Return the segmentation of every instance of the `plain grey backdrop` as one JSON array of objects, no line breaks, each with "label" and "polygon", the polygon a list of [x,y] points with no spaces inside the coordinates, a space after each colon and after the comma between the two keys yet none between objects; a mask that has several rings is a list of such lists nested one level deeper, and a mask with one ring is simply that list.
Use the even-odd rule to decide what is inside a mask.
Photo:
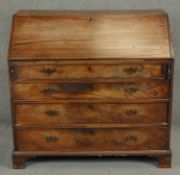
[{"label": "plain grey backdrop", "polygon": [[[180,16],[180,0],[0,0],[0,136],[0,175],[11,174],[44,174],[44,173],[53,175],[54,174],[74,174],[72,175],[81,174],[96,174],[100,175],[103,174],[108,175],[121,173],[125,175],[139,174],[144,174],[148,175],[159,174],[176,175],[180,169],[180,137],[179,133],[180,131],[179,127],[180,119],[180,94],[179,90],[180,86]],[[10,123],[11,124],[8,82],[8,75],[7,58],[9,39],[12,19],[12,15],[20,9],[47,10],[123,10],[152,9],[164,9],[169,15],[172,37],[175,55],[174,97],[173,102],[173,129],[171,142],[173,153],[173,168],[164,170],[158,169],[154,166],[154,161],[145,159],[128,159],[130,158],[118,159],[113,158],[107,159],[51,159],[31,161],[25,170],[11,170],[12,135]]]}]

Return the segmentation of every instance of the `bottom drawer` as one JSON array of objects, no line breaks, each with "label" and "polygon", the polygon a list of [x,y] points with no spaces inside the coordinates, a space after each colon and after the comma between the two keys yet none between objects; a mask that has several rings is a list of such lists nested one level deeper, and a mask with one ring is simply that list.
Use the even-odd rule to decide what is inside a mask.
[{"label": "bottom drawer", "polygon": [[17,129],[17,143],[17,149],[20,151],[60,151],[64,152],[69,151],[107,151],[140,150],[151,150],[168,149],[168,129],[164,127],[159,128],[153,127],[155,128],[136,128],[82,128],[81,129],[77,128],[45,129],[39,128],[35,128]]}]

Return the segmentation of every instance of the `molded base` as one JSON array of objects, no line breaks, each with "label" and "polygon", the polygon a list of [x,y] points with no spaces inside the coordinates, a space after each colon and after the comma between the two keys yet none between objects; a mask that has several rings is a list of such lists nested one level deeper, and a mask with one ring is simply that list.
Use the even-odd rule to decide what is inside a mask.
[{"label": "molded base", "polygon": [[19,152],[17,151],[13,152],[13,156],[12,158],[13,164],[13,168],[16,169],[21,169],[25,168],[25,163],[28,158],[38,157],[49,156],[55,156],[53,157],[62,156],[144,156],[153,157],[157,158],[159,162],[158,167],[159,168],[171,168],[171,151],[169,150],[155,151],[152,150],[148,151],[111,151],[99,152],[101,151],[95,152]]}]

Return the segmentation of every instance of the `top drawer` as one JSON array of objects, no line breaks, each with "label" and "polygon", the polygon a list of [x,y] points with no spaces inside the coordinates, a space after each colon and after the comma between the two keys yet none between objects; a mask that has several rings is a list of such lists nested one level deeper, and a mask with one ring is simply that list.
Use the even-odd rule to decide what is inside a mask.
[{"label": "top drawer", "polygon": [[60,80],[81,79],[104,79],[115,78],[113,79],[120,78],[135,78],[164,79],[166,71],[166,64],[162,63],[132,63],[134,62],[129,63],[125,62],[125,63],[117,61],[115,62],[104,62],[100,61],[96,62],[87,62],[75,61],[77,62],[57,61],[29,61],[27,62],[12,62],[10,70],[12,80],[20,79],[23,80],[41,80],[46,79],[51,80],[56,79]]}]

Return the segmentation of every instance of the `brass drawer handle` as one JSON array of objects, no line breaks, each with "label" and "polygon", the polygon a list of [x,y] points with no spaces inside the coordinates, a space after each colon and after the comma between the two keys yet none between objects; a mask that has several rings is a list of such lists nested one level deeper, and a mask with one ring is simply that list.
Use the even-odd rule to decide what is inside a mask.
[{"label": "brass drawer handle", "polygon": [[55,87],[46,87],[41,91],[46,95],[52,95],[59,92],[59,88]]},{"label": "brass drawer handle", "polygon": [[45,74],[49,76],[57,71],[55,67],[43,67],[40,71]]},{"label": "brass drawer handle", "polygon": [[52,142],[56,142],[60,139],[56,136],[48,135],[50,136],[47,136],[43,137],[44,140],[49,143]]},{"label": "brass drawer handle", "polygon": [[132,75],[130,74],[134,74],[138,71],[142,71],[143,67],[141,66],[132,66],[134,67],[130,66],[132,67],[127,67],[123,68],[123,71],[127,74]]},{"label": "brass drawer handle", "polygon": [[133,85],[127,85],[123,87],[124,91],[129,95],[131,95],[136,92],[137,92],[138,89],[137,86]]},{"label": "brass drawer handle", "polygon": [[47,110],[46,109],[45,114],[51,117],[59,115],[59,111],[55,110]]},{"label": "brass drawer handle", "polygon": [[128,116],[133,116],[137,114],[138,110],[136,109],[126,109],[125,111],[125,115]]},{"label": "brass drawer handle", "polygon": [[137,136],[130,135],[125,138],[125,139],[127,142],[136,141],[137,141]]}]

